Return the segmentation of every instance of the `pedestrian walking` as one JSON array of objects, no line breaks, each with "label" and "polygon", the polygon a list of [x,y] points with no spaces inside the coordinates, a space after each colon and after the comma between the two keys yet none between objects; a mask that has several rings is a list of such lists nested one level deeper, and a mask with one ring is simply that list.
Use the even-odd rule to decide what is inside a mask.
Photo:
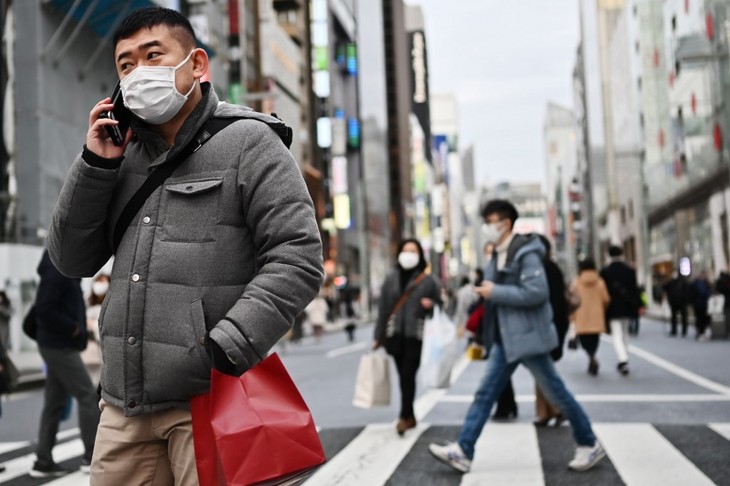
[{"label": "pedestrian walking", "polygon": [[641,302],[635,270],[628,265],[623,259],[623,250],[617,246],[610,246],[609,251],[610,263],[600,271],[600,276],[604,281],[609,292],[610,300],[606,314],[615,352],[617,357],[617,371],[625,376],[629,374],[629,358],[628,354],[629,336],[628,329],[630,321],[638,317]]},{"label": "pedestrian walking", "polygon": [[687,308],[690,297],[690,286],[685,276],[678,274],[663,286],[671,312],[671,325],[670,336],[677,336],[678,318],[681,318],[681,331],[682,337],[686,336],[688,328],[688,313]]},{"label": "pedestrian walking", "polygon": [[311,326],[316,343],[320,343],[325,327],[328,322],[328,316],[330,315],[329,308],[326,298],[325,299],[326,292],[324,288],[322,288],[319,293],[308,305],[305,310],[306,318],[307,323]]},{"label": "pedestrian walking", "polygon": [[[538,235],[545,249],[545,256],[543,260],[549,291],[549,299],[553,317],[553,322],[558,338],[558,344],[549,354],[555,363],[562,358],[564,341],[569,328],[569,318],[568,303],[566,297],[566,287],[564,274],[552,257],[552,246],[549,240],[543,235]],[[565,420],[565,416],[548,400],[536,382],[535,386],[536,396],[536,418],[533,423],[537,426],[546,426],[554,419],[554,426],[560,426]]]},{"label": "pedestrian walking", "polygon": [[35,302],[35,313],[37,325],[36,337],[38,349],[47,369],[44,391],[44,401],[40,419],[35,461],[29,474],[34,478],[56,477],[70,472],[54,462],[52,451],[56,443],[56,435],[70,395],[78,402],[78,420],[84,449],[81,470],[88,473],[92,458],[99,419],[98,395],[79,353],[87,347],[87,336],[84,301],[79,278],[69,278],[61,274],[52,263],[48,251],[44,251],[38,270],[40,279]]},{"label": "pedestrian walking", "polygon": [[490,409],[504,385],[520,363],[527,367],[548,399],[567,417],[572,427],[574,438],[578,445],[574,458],[569,464],[570,469],[582,471],[592,468],[605,454],[592,429],[589,418],[564,384],[553,363],[549,353],[558,345],[557,333],[553,324],[549,298],[549,289],[543,262],[546,250],[536,235],[515,235],[512,230],[519,214],[513,204],[505,200],[492,200],[487,203],[482,212],[485,223],[485,238],[496,243],[496,255],[485,270],[485,279],[477,291],[486,301],[485,341],[492,346],[484,377],[478,387],[457,441],[442,445],[431,443],[428,450],[438,459],[461,472],[469,472],[474,454],[474,447],[489,416]]},{"label": "pedestrian walking", "polygon": [[[318,292],[323,280],[322,246],[311,200],[298,165],[287,148],[291,133],[279,119],[219,101],[211,84],[202,80],[209,67],[206,50],[196,47],[195,34],[188,19],[171,8],[151,7],[135,10],[122,20],[113,35],[112,46],[124,104],[132,117],[131,126],[117,146],[106,129],[119,123],[99,115],[115,108],[109,97],[97,103],[89,113],[89,128],[82,153],[76,158],[56,205],[48,238],[50,254],[60,270],[70,276],[92,276],[114,255],[111,284],[99,318],[104,362],[101,379],[101,418],[91,470],[91,484],[198,484],[189,405],[191,397],[209,392],[211,367],[237,377],[261,361],[292,326],[292,322]],[[137,192],[147,179],[151,192]]]},{"label": "pedestrian walking", "polygon": [[594,259],[585,259],[579,263],[579,273],[570,287],[580,296],[581,304],[572,317],[574,322],[579,342],[589,358],[588,373],[593,376],[597,376],[600,366],[596,356],[600,341],[600,335],[606,331],[606,311],[610,302],[610,297],[604,280],[600,277]]},{"label": "pedestrian walking", "polygon": [[709,304],[709,300],[712,295],[712,288],[705,271],[701,271],[694,280],[691,285],[691,298],[695,320],[696,334],[695,339],[703,341],[707,340],[706,331],[710,323],[711,318],[708,311]]},{"label": "pedestrian walking", "polygon": [[373,350],[383,346],[394,359],[398,373],[401,398],[401,406],[396,431],[400,436],[417,425],[414,409],[416,386],[416,375],[420,365],[423,340],[424,321],[433,311],[434,305],[441,305],[441,286],[427,271],[427,263],[423,249],[419,241],[415,239],[405,239],[399,245],[396,266],[386,278],[380,292],[380,302],[374,335]]},{"label": "pedestrian walking", "polygon": [[3,350],[10,350],[10,321],[13,313],[13,309],[9,299],[5,291],[3,289],[0,293],[0,347]]}]

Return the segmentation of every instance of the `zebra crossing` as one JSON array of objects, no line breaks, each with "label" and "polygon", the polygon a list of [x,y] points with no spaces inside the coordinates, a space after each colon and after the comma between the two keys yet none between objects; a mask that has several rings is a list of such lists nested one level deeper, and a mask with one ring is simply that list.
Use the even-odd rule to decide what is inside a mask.
[{"label": "zebra crossing", "polygon": [[[393,424],[373,424],[358,428],[324,429],[319,432],[329,461],[305,482],[303,486],[473,486],[515,484],[524,485],[693,485],[730,485],[730,423],[713,423],[701,425],[668,425],[644,423],[594,423],[594,429],[608,456],[591,471],[580,473],[567,470],[567,465],[575,450],[569,426],[538,428],[528,423],[490,423],[478,441],[472,470],[463,476],[431,458],[427,450],[428,443],[455,439],[460,429],[455,425],[431,425],[423,423],[401,438],[396,435]],[[0,474],[0,485],[18,485],[85,486],[89,484],[89,476],[77,471],[60,478],[34,479],[27,475],[35,457],[30,443],[0,443],[0,462],[6,466],[6,471]],[[57,462],[68,469],[76,470],[80,464],[83,448],[77,429],[60,433],[54,453]]]}]

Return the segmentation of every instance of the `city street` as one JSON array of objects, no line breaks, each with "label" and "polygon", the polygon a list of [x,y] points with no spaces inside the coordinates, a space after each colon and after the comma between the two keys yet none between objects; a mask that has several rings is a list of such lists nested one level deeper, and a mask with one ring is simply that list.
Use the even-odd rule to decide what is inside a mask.
[{"label": "city street", "polygon": [[[633,341],[630,376],[624,377],[615,372],[616,361],[610,341],[605,336],[598,351],[601,368],[598,378],[586,374],[587,360],[582,350],[567,350],[558,366],[566,381],[592,418],[596,432],[609,456],[588,473],[569,472],[566,466],[574,451],[569,426],[536,429],[531,423],[534,418],[534,387],[531,376],[519,368],[513,379],[519,405],[519,418],[513,423],[489,423],[480,440],[471,473],[461,476],[430,457],[427,448],[428,442],[455,439],[485,363],[461,361],[455,368],[450,390],[420,390],[415,413],[421,418],[418,428],[399,439],[394,430],[397,398],[388,408],[361,410],[351,405],[358,359],[369,346],[372,329],[369,325],[358,329],[354,345],[347,342],[344,332],[328,333],[319,344],[307,337],[303,343],[278,350],[312,411],[329,461],[309,480],[305,486],[450,485],[516,484],[668,485],[730,484],[730,369],[728,341],[699,342],[691,338],[668,338],[666,324],[644,319],[640,335]],[[86,485],[89,478],[79,472],[51,481],[32,480],[27,474],[33,460],[32,447],[42,400],[41,390],[15,395],[3,403],[3,417],[0,421],[0,460],[8,469],[0,475],[0,484]],[[54,455],[58,463],[71,468],[79,466],[82,448],[73,417],[64,424]]]}]

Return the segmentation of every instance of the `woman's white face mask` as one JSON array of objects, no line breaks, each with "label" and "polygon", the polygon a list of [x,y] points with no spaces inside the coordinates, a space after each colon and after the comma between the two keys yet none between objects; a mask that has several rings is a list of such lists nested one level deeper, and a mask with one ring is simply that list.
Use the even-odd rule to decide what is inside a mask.
[{"label": "woman's white face mask", "polygon": [[410,270],[414,268],[419,264],[420,258],[417,253],[407,252],[401,252],[398,257],[398,262],[402,268],[406,270]]},{"label": "woman's white face mask", "polygon": [[138,66],[119,82],[125,106],[138,117],[150,124],[155,125],[164,124],[173,118],[180,110],[185,103],[195,87],[195,81],[188,92],[183,95],[176,89],[176,71],[190,60],[194,50],[176,66]]}]

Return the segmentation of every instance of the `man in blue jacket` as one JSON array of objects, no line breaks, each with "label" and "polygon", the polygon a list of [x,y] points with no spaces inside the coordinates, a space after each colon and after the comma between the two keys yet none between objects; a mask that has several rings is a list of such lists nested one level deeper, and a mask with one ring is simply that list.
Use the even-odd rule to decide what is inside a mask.
[{"label": "man in blue jacket", "polygon": [[80,469],[88,474],[100,415],[96,390],[79,353],[87,346],[85,305],[79,278],[67,278],[59,272],[51,261],[49,254],[45,251],[38,268],[40,280],[36,295],[35,308],[37,327],[36,339],[39,351],[47,368],[44,397],[44,404],[40,420],[38,440],[36,451],[37,459],[30,472],[31,477],[42,478],[59,476],[68,472],[54,462],[52,454],[59,426],[69,395],[74,397],[78,403],[79,426],[85,450]]},{"label": "man in blue jacket", "polygon": [[469,472],[474,454],[475,445],[489,416],[492,406],[518,365],[522,363],[529,369],[546,398],[568,418],[572,427],[574,440],[578,443],[574,459],[568,464],[572,470],[585,471],[593,467],[604,457],[605,453],[593,432],[589,418],[566,387],[554,366],[550,353],[558,344],[549,298],[549,290],[543,263],[545,248],[536,235],[514,235],[513,229],[518,213],[515,207],[507,200],[492,200],[487,203],[482,212],[485,223],[484,231],[486,240],[496,244],[495,253],[485,270],[485,279],[476,290],[485,300],[484,341],[491,349],[486,371],[467,414],[458,441],[444,445],[430,444],[429,451],[438,459],[461,472]]}]

